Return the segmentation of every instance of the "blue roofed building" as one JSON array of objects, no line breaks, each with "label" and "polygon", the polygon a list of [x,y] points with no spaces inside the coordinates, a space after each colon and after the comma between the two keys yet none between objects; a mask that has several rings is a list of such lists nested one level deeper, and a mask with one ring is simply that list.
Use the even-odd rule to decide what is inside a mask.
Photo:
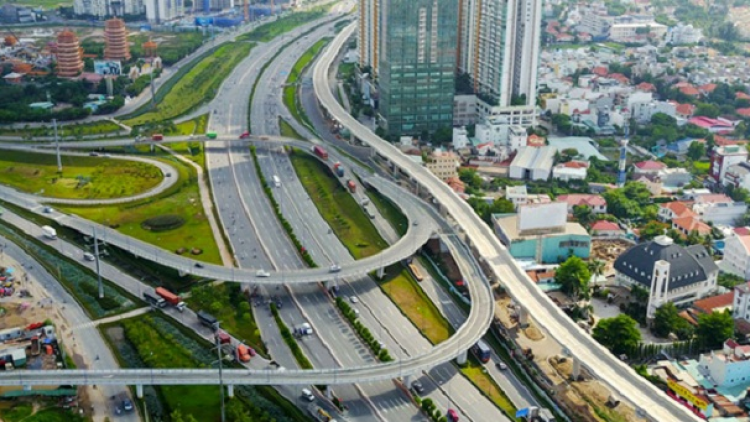
[{"label": "blue roofed building", "polygon": [[567,221],[567,204],[563,202],[551,202],[553,203],[520,205],[517,213],[507,214],[496,214],[492,216],[493,226],[496,234],[515,259],[532,260],[538,263],[559,263],[573,255],[577,256],[583,259],[588,259],[591,251],[591,237],[582,225]]}]

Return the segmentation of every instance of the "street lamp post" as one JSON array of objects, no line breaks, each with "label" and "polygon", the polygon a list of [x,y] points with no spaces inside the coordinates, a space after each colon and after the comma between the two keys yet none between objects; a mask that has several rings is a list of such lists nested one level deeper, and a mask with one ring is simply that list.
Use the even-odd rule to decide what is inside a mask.
[{"label": "street lamp post", "polygon": [[[221,347],[218,336],[214,336],[218,359],[219,369],[220,392],[221,402],[221,422],[225,422],[225,399],[224,394],[223,373],[223,369]],[[216,324],[216,330],[218,331],[219,327],[219,323]]]}]

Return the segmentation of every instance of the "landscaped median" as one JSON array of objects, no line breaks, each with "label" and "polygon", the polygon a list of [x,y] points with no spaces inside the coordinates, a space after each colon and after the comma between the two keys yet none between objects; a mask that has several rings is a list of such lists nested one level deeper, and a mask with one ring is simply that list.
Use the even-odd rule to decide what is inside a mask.
[{"label": "landscaped median", "polygon": [[151,110],[139,115],[135,114],[123,123],[131,127],[173,119],[188,112],[202,104],[211,100],[216,94],[220,85],[241,60],[246,57],[255,44],[240,42],[229,42],[222,45],[198,63],[185,75],[177,81],[158,103],[156,110]]},{"label": "landscaped median", "polygon": [[304,24],[324,16],[327,12],[329,6],[319,6],[308,11],[292,13],[284,17],[271,20],[248,33],[238,37],[239,40],[250,41],[267,42]]},{"label": "landscaped median", "polygon": [[282,214],[280,207],[273,194],[271,187],[267,182],[258,162],[256,150],[255,146],[251,144],[250,149],[257,175],[260,182],[272,206],[277,217],[292,241],[295,247],[307,265],[312,268],[317,267],[317,265],[312,258],[307,250],[303,246],[295,234],[291,225]]},{"label": "landscaped median", "polygon": [[[117,134],[121,132],[126,133],[125,129],[114,123],[108,120],[100,120],[93,122],[86,123],[64,122],[66,123],[58,122],[58,136],[62,138],[83,136],[100,135],[106,136],[107,135]],[[37,137],[50,137],[54,136],[54,126],[50,123],[34,128],[22,128],[12,129],[4,127],[0,128],[0,135],[4,136]]]},{"label": "landscaped median", "polygon": [[283,102],[294,118],[295,120],[312,128],[312,125],[305,113],[299,108],[296,94],[297,92],[299,78],[306,68],[322,49],[332,39],[329,37],[320,39],[303,54],[297,61],[293,67],[287,78],[283,93]]},{"label": "landscaped median", "polygon": [[271,303],[270,306],[271,311],[279,329],[282,337],[284,341],[290,349],[296,361],[302,369],[313,369],[313,366],[300,347],[291,331],[280,317],[276,303]]},{"label": "landscaped median", "polygon": [[393,360],[387,349],[381,346],[379,341],[375,338],[367,327],[358,319],[358,315],[342,297],[336,297],[335,302],[344,317],[348,320],[364,343],[368,345],[375,356],[382,362],[388,362]]}]

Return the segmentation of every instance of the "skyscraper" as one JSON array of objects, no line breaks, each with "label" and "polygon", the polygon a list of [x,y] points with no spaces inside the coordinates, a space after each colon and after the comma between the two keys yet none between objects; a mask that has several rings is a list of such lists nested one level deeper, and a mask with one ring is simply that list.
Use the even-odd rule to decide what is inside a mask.
[{"label": "skyscraper", "polygon": [[371,66],[378,79],[381,124],[392,137],[404,134],[419,135],[426,131],[433,132],[440,128],[449,128],[452,124],[452,111],[455,86],[455,70],[458,22],[457,17],[458,0],[362,0],[360,12],[366,20],[360,23],[361,45],[361,66]]},{"label": "skyscraper", "polygon": [[469,75],[476,92],[490,97],[500,106],[522,105],[533,106],[535,102],[541,29],[542,5],[541,0],[460,0],[459,54],[457,58],[457,69]]}]

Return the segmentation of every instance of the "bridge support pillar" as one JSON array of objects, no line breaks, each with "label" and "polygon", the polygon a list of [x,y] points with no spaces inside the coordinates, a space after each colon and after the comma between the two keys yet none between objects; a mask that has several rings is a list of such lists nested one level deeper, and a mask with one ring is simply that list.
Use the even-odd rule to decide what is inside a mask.
[{"label": "bridge support pillar", "polygon": [[153,153],[155,152],[155,145],[156,144],[152,143],[150,145],[150,152]]},{"label": "bridge support pillar", "polygon": [[411,388],[413,380],[413,376],[411,375],[407,375],[403,377],[403,385],[407,390]]},{"label": "bridge support pillar", "polygon": [[468,350],[465,350],[459,354],[456,359],[457,363],[460,365],[465,365],[467,361]]},{"label": "bridge support pillar", "polygon": [[333,391],[331,387],[332,386],[326,386],[325,393],[327,399],[332,400],[333,398]]},{"label": "bridge support pillar", "polygon": [[381,279],[384,277],[385,273],[385,267],[380,267],[377,271],[377,276],[380,280]]},{"label": "bridge support pillar", "polygon": [[578,380],[580,376],[581,372],[581,367],[580,360],[574,357],[573,360],[572,365],[573,363],[572,369],[571,376],[573,380]]},{"label": "bridge support pillar", "polygon": [[525,307],[519,306],[518,315],[519,321],[519,325],[523,327],[527,326],[528,324],[528,311]]},{"label": "bridge support pillar", "polygon": [[143,386],[142,384],[138,384],[137,386],[136,384],[136,395],[138,399],[142,399],[143,397]]},{"label": "bridge support pillar", "polygon": [[234,396],[234,385],[232,384],[228,384],[227,387],[227,395],[229,398],[233,398]]},{"label": "bridge support pillar", "polygon": [[326,282],[326,288],[327,290],[334,289],[337,287],[338,287],[337,279],[335,277],[334,279],[328,280]]}]

